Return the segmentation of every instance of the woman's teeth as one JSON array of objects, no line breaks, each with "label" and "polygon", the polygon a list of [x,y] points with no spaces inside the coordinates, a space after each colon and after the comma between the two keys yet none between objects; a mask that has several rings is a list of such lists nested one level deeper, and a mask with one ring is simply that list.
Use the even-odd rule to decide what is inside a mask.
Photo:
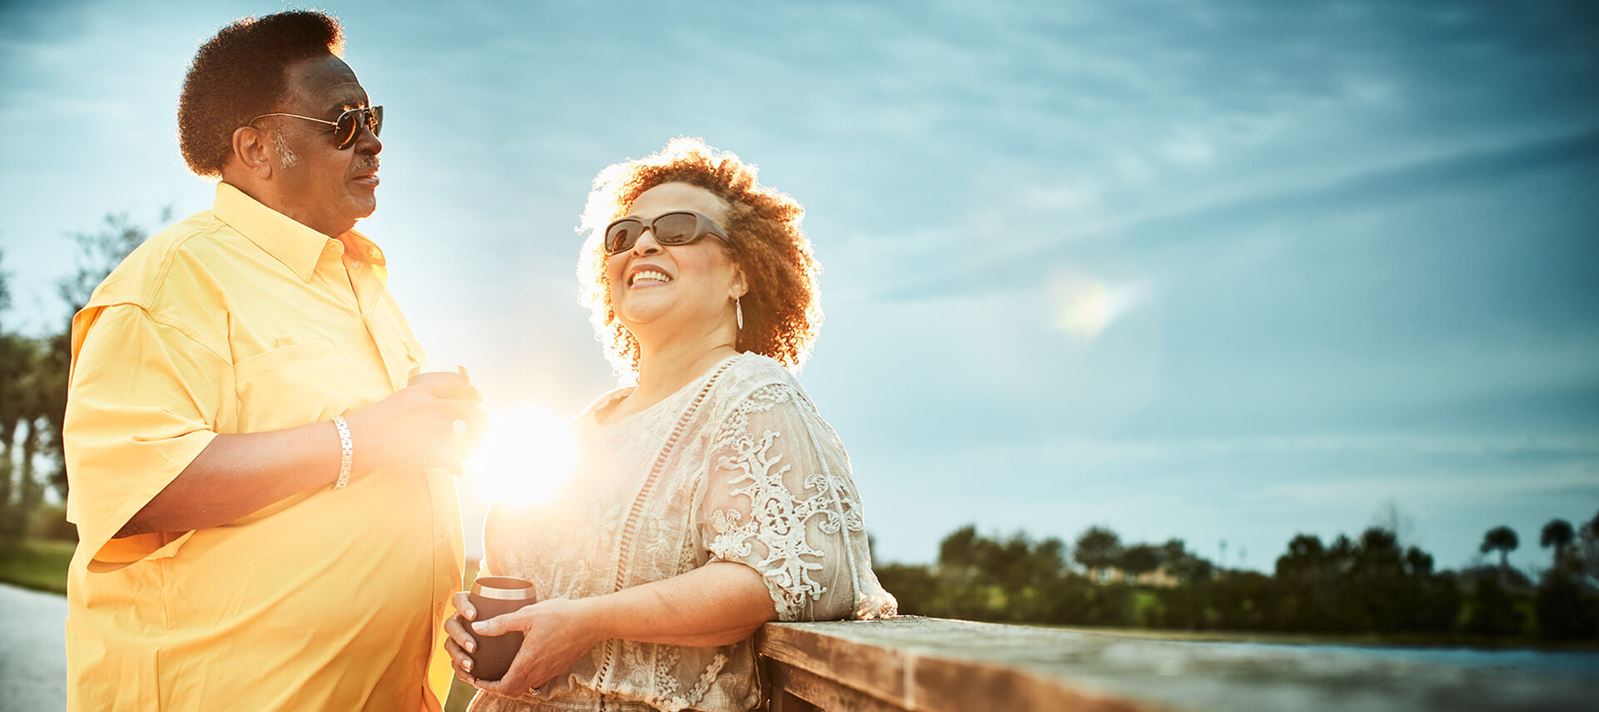
[{"label": "woman's teeth", "polygon": [[663,273],[651,270],[646,270],[634,274],[629,282],[629,286],[635,286],[642,282],[651,281],[661,283],[667,283],[671,281],[669,277]]}]

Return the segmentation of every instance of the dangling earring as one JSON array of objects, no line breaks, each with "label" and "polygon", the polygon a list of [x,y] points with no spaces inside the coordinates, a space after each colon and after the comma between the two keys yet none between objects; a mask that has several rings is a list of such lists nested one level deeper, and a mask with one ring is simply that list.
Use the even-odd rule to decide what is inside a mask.
[{"label": "dangling earring", "polygon": [[741,331],[744,326],[744,318],[742,313],[741,302],[740,298],[735,298],[735,312],[737,329]]}]

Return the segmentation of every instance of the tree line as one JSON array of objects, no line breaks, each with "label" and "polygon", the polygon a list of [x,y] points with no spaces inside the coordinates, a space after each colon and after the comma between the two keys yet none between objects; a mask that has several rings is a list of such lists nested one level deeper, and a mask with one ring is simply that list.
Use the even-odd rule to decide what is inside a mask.
[{"label": "tree line", "polygon": [[[147,237],[148,229],[132,223],[126,215],[108,215],[96,230],[72,235],[78,251],[74,272],[55,283],[60,312],[42,314],[48,326],[33,334],[18,325],[13,281],[0,251],[0,540],[11,540],[26,535],[53,538],[75,539],[75,531],[65,522],[62,507],[46,505],[46,492],[52,490],[63,501],[68,491],[61,437],[70,364],[70,319],[88,300],[93,290],[124,257]],[[171,218],[169,209],[158,218],[161,223]]]},{"label": "tree line", "polygon": [[968,525],[943,538],[935,564],[927,565],[883,564],[876,569],[884,586],[899,597],[902,612],[938,617],[1035,624],[1327,634],[1395,634],[1434,638],[1501,638],[1570,640],[1599,639],[1599,515],[1578,528],[1559,518],[1544,526],[1539,543],[1551,551],[1550,565],[1535,578],[1509,566],[1507,557],[1520,543],[1515,531],[1505,526],[1488,529],[1480,548],[1483,554],[1498,553],[1500,561],[1457,570],[1438,569],[1431,555],[1417,547],[1404,545],[1392,527],[1372,526],[1356,537],[1340,535],[1329,542],[1304,533],[1289,541],[1270,574],[1227,568],[1191,552],[1182,541],[1124,544],[1112,530],[1097,526],[1082,532],[1071,546],[1058,538],[1033,539],[1025,534],[986,537]]}]

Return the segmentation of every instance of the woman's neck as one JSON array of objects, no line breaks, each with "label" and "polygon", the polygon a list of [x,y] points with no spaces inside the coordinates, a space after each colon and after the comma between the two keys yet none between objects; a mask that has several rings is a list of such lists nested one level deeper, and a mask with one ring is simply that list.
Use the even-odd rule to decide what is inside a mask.
[{"label": "woman's neck", "polygon": [[638,387],[633,396],[641,407],[652,404],[672,394],[697,378],[722,359],[737,353],[733,340],[718,334],[709,334],[704,338],[673,341],[653,347],[641,346]]}]

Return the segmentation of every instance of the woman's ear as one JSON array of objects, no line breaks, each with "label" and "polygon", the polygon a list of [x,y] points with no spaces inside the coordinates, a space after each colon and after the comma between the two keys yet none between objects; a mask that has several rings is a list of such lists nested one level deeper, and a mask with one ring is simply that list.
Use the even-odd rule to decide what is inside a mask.
[{"label": "woman's ear", "polygon": [[730,291],[730,296],[736,300],[748,293],[748,285],[742,268],[735,264],[734,267],[734,273]]}]

